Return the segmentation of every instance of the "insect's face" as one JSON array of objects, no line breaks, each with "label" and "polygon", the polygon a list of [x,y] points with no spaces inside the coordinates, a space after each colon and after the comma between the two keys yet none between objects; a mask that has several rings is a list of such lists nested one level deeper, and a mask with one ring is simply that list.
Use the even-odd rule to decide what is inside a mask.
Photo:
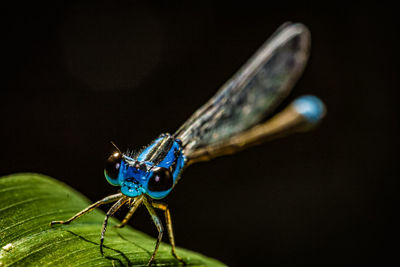
[{"label": "insect's face", "polygon": [[[172,189],[179,175],[184,163],[184,159],[180,147],[178,143],[173,142],[165,153],[161,153],[162,157],[151,162],[147,156],[165,137],[158,138],[140,154],[135,159],[117,152],[113,153],[107,160],[104,172],[106,178],[109,183],[115,186],[120,186],[123,194],[130,197],[135,197],[142,194],[146,194],[155,199],[161,199],[168,195]],[[157,152],[152,151],[153,155]],[[163,149],[158,147],[157,150]]]}]

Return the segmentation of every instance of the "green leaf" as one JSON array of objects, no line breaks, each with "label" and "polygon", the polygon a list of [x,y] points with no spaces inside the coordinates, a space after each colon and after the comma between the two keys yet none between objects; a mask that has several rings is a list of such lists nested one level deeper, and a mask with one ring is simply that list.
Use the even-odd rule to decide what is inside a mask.
[{"label": "green leaf", "polygon": [[[68,225],[49,226],[50,221],[67,219],[90,204],[87,198],[64,184],[47,176],[29,173],[23,173],[0,178],[0,266],[131,266],[146,266],[154,249],[155,239],[135,230],[128,226],[120,229],[111,227],[119,222],[111,218],[105,239],[104,256],[99,252],[99,243],[101,226],[105,215],[101,210],[96,210],[80,218]],[[188,266],[225,266],[221,263],[194,252],[178,248],[177,253],[184,259]],[[182,265],[171,255],[170,245],[162,243],[156,257],[155,266],[171,266]]]}]

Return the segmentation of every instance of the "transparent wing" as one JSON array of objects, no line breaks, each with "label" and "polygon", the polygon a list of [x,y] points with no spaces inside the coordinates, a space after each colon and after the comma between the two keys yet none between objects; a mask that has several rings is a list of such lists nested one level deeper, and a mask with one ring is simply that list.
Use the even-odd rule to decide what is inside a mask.
[{"label": "transparent wing", "polygon": [[301,24],[286,23],[279,28],[232,78],[225,83],[213,97],[190,117],[174,135],[181,140],[185,155],[189,158],[198,149],[224,142],[230,138],[241,133],[257,124],[273,111],[282,100],[287,96],[304,69],[308,57],[310,44],[310,34],[307,28]]}]

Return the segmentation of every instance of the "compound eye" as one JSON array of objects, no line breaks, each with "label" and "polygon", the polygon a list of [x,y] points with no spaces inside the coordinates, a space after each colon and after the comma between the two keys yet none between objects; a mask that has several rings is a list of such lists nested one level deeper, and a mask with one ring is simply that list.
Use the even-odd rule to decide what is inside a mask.
[{"label": "compound eye", "polygon": [[148,189],[153,192],[159,192],[166,191],[172,188],[173,184],[173,180],[172,175],[169,169],[163,168],[161,167],[157,167],[152,169],[153,174],[151,178],[149,179],[148,184]]},{"label": "compound eye", "polygon": [[118,185],[118,181],[117,180],[121,164],[122,156],[119,152],[115,152],[106,160],[104,173],[107,180],[107,181],[113,185]]}]

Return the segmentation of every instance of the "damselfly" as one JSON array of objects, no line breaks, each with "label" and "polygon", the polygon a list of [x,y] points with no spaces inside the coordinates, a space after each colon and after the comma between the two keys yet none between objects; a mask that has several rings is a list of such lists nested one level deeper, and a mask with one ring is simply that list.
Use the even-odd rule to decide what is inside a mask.
[{"label": "damselfly", "polygon": [[168,195],[180,179],[183,169],[193,163],[236,152],[243,149],[289,133],[309,130],[319,122],[325,113],[325,105],[315,96],[304,96],[295,100],[282,111],[263,122],[287,96],[304,69],[309,54],[310,34],[305,25],[286,23],[279,28],[232,78],[226,82],[216,94],[190,117],[174,134],[162,134],[141,151],[134,153],[123,153],[115,146],[116,150],[107,160],[104,172],[107,181],[112,185],[120,187],[120,192],[98,201],[65,221],[54,221],[50,224],[67,224],[99,206],[108,203],[115,202],[106,215],[101,232],[100,247],[101,254],[108,220],[122,205],[128,205],[130,209],[125,218],[117,227],[124,227],[138,207],[144,204],[151,216],[159,232],[155,248],[149,261],[149,266],[154,261],[163,233],[163,226],[155,211],[157,209],[164,211],[173,256],[178,260],[184,262],[176,253],[170,212],[166,204],[156,202]]}]

